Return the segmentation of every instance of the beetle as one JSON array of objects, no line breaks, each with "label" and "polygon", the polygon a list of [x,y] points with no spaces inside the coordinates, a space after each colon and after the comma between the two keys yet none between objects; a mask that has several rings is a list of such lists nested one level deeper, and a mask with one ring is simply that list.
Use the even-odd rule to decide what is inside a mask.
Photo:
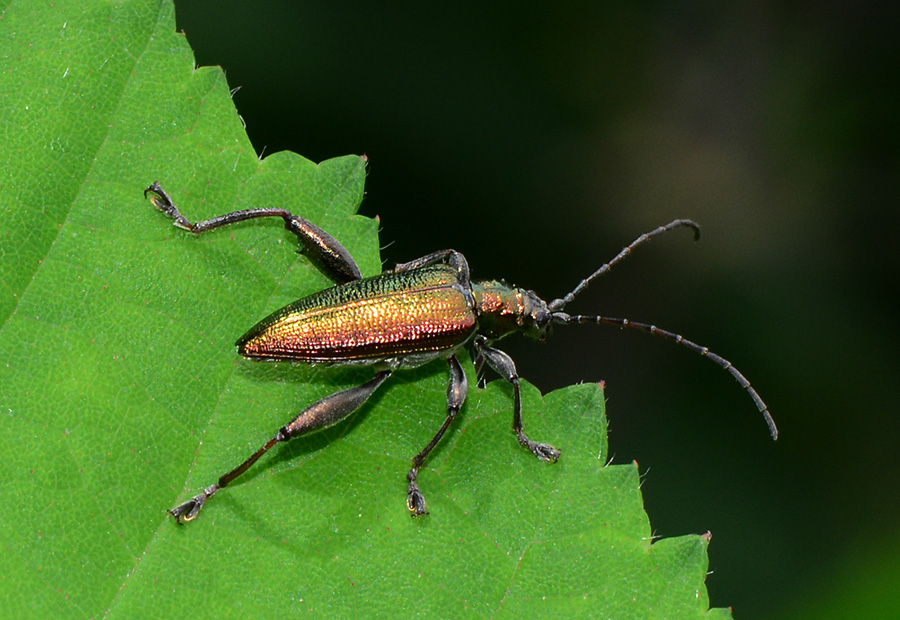
[{"label": "beetle", "polygon": [[470,346],[479,377],[485,364],[513,386],[513,429],[520,444],[543,462],[557,462],[561,452],[548,443],[534,441],[524,433],[519,378],[513,360],[492,343],[516,331],[542,339],[552,326],[591,323],[633,328],[660,336],[701,354],[729,372],[748,393],[768,425],[773,440],[779,434],[768,408],[743,374],[727,360],[680,335],[651,325],[619,318],[567,314],[563,309],[593,282],[643,244],[664,233],[682,227],[693,230],[696,241],[700,228],[692,220],[678,219],[641,235],[564,296],[547,302],[532,291],[494,280],[471,281],[466,257],[454,250],[438,251],[364,279],[353,257],[336,239],[307,220],[280,208],[256,208],[236,211],[194,223],[184,217],[157,181],[144,190],[145,198],[174,221],[175,226],[198,235],[233,223],[264,217],[282,217],[286,229],[295,234],[305,255],[336,285],[296,301],[268,315],[237,340],[238,354],[254,360],[303,362],[313,364],[374,366],[375,376],[364,384],[334,393],[307,407],[243,462],[195,496],[168,511],[180,524],[193,520],[208,500],[238,477],[275,445],[334,425],[355,412],[397,370],[419,366],[443,358],[449,365],[446,419],[430,441],[413,459],[408,475],[407,506],[413,517],[427,515],[427,504],[418,484],[418,473],[455,418],[467,396],[467,380],[456,353]]}]

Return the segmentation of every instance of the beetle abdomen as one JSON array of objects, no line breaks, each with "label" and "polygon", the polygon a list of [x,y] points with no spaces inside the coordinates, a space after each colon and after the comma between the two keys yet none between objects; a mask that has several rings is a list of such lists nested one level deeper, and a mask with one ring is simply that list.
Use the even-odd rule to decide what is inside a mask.
[{"label": "beetle abdomen", "polygon": [[284,307],[261,321],[236,342],[240,353],[245,357],[327,363],[352,363],[356,361],[386,359],[453,349],[466,341],[475,331],[476,317],[471,290],[459,282],[456,269],[441,264],[397,273],[392,272],[336,286],[306,297]]}]

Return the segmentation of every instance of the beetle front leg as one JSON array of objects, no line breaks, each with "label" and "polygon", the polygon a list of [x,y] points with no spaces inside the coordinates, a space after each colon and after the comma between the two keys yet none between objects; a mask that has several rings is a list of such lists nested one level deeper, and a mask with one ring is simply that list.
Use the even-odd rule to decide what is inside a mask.
[{"label": "beetle front leg", "polygon": [[267,442],[237,467],[220,477],[218,481],[196,496],[168,511],[181,524],[193,520],[210,497],[229,484],[248,469],[264,454],[276,444],[329,427],[341,421],[358,409],[391,374],[391,370],[382,370],[371,380],[359,386],[338,392],[322,399],[304,410],[288,424],[284,426]]},{"label": "beetle front leg", "polygon": [[521,399],[519,380],[514,362],[506,353],[489,346],[483,337],[478,337],[475,341],[476,355],[485,362],[497,373],[513,385],[514,395],[514,414],[513,429],[520,444],[528,449],[540,460],[548,462],[556,462],[561,454],[559,450],[549,444],[532,441],[526,435],[523,430]]},{"label": "beetle front leg", "polygon": [[169,196],[161,187],[158,182],[154,182],[144,192],[145,197],[149,197],[154,206],[174,220],[174,225],[182,229],[198,234],[230,224],[261,217],[281,217],[285,223],[285,228],[296,235],[301,245],[301,250],[324,274],[337,283],[343,283],[362,278],[361,273],[353,257],[340,242],[326,232],[305,219],[281,208],[257,208],[236,211],[198,222],[192,223],[182,215]]},{"label": "beetle front leg", "polygon": [[417,475],[425,460],[443,436],[465,401],[468,389],[466,376],[460,364],[455,356],[450,356],[448,360],[449,368],[449,380],[447,394],[447,404],[448,414],[441,427],[431,440],[413,459],[413,466],[407,475],[408,485],[407,505],[413,517],[427,515],[426,502],[417,484]]}]

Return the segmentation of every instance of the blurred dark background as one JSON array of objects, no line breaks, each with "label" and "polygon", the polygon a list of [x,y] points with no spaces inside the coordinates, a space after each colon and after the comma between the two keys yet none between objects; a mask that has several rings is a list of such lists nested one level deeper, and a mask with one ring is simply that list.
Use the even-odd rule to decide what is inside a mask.
[{"label": "blurred dark background", "polygon": [[536,2],[457,2],[446,8],[419,3],[181,0],[176,14],[200,65],[222,65],[257,152],[292,150],[316,161],[349,153],[368,154],[370,165],[363,214],[382,217],[383,258],[389,266],[449,246],[467,255],[475,278],[504,278],[549,298],[563,294],[637,235],[677,217],[691,217],[703,225],[703,240],[694,245],[687,230],[674,232],[639,250],[567,309],[644,320],[677,331],[734,361],[766,398],[783,434],[774,444],[752,403],[727,374],[688,350],[645,335],[604,327],[560,328],[548,342],[504,341],[522,376],[546,391],[581,381],[606,381],[614,462],[639,461],[646,474],[642,492],[656,535],[711,532],[709,589],[713,606],[733,606],[737,618],[900,617],[900,526],[896,448],[900,420],[891,387],[898,378],[898,271],[900,267],[900,107],[898,103],[898,11],[889,3],[704,1],[664,3]]}]

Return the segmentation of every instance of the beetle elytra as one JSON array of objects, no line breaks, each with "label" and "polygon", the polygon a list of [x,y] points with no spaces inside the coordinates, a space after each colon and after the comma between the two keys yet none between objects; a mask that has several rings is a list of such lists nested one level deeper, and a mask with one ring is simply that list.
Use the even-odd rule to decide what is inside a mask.
[{"label": "beetle elytra", "polygon": [[432,449],[438,444],[466,399],[468,380],[455,354],[465,347],[471,347],[479,376],[485,364],[513,386],[513,429],[520,444],[542,461],[557,462],[561,452],[551,445],[531,440],[523,430],[519,379],[513,359],[493,346],[495,341],[517,331],[542,338],[553,325],[582,324],[610,324],[655,334],[699,353],[729,372],[748,393],[768,425],[772,437],[777,439],[777,428],[765,404],[746,378],[730,362],[680,335],[650,325],[619,318],[567,314],[563,309],[593,282],[637,248],[658,235],[686,226],[699,238],[699,226],[691,220],[679,219],[641,235],[564,296],[547,303],[530,290],[510,286],[500,281],[471,281],[465,256],[453,250],[439,251],[396,267],[377,276],[363,278],[352,256],[335,238],[303,218],[279,208],[260,208],[237,211],[195,223],[185,218],[156,181],[143,192],[158,209],[174,220],[176,227],[198,234],[237,222],[264,217],[282,217],[286,228],[297,236],[304,254],[337,284],[292,303],[266,317],[236,341],[239,354],[252,359],[375,367],[375,377],[361,385],[334,393],[307,407],[243,462],[195,496],[169,511],[180,524],[194,519],[208,499],[243,473],[274,445],[334,425],[355,412],[396,370],[423,365],[439,358],[448,362],[447,418],[429,442],[413,459],[408,475],[407,505],[413,517],[427,514],[426,502],[418,484],[418,475]]}]

